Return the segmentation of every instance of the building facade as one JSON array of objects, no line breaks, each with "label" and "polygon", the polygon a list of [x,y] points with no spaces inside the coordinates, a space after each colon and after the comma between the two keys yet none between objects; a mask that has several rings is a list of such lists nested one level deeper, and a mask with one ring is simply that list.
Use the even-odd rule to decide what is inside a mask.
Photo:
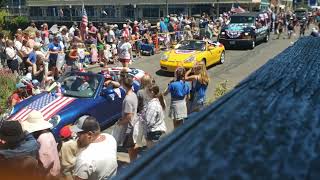
[{"label": "building facade", "polygon": [[179,14],[192,15],[201,14],[205,12],[211,15],[229,11],[233,3],[238,2],[244,9],[253,10],[266,9],[269,5],[268,0],[237,0],[239,1],[231,0],[151,0],[147,1],[137,0],[116,0],[118,1],[110,0],[92,0],[88,1],[70,0],[27,0],[26,5],[28,10],[28,14],[31,20],[51,22],[68,21],[81,21],[82,4],[84,4],[89,20],[95,22],[123,22],[128,19],[132,20],[142,18],[154,21],[168,14]]},{"label": "building facade", "polygon": [[28,15],[28,7],[26,5],[26,0],[8,0],[5,9],[6,7],[6,11],[10,13],[11,15],[16,16],[24,16]]}]

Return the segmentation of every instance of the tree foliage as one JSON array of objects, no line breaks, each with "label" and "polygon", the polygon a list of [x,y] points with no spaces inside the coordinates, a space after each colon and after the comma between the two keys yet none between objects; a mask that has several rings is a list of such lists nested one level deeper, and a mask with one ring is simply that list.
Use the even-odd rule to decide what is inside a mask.
[{"label": "tree foliage", "polygon": [[5,7],[7,5],[8,1],[9,0],[0,0],[0,8]]}]

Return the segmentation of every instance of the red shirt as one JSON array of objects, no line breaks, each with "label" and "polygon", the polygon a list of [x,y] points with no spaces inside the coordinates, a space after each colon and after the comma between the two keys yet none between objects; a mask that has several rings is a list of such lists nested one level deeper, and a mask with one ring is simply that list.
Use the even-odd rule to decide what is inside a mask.
[{"label": "red shirt", "polygon": [[22,100],[19,96],[17,92],[16,92],[12,94],[11,97],[11,103],[14,99],[16,102],[16,104],[20,102]]}]

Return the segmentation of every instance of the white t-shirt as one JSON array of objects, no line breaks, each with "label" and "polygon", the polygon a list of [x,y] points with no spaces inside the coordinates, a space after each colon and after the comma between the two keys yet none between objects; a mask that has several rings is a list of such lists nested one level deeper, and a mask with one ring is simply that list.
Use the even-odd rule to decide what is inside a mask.
[{"label": "white t-shirt", "polygon": [[14,44],[15,47],[19,52],[22,48],[22,43],[19,41],[15,41]]},{"label": "white t-shirt", "polygon": [[110,30],[108,33],[107,38],[107,42],[108,42],[112,43],[115,38],[115,34],[113,30]]},{"label": "white t-shirt", "polygon": [[88,147],[81,151],[76,160],[74,172],[74,176],[78,176],[79,178],[91,180],[100,180],[104,178],[108,179],[115,175],[117,171],[117,145],[116,141],[113,136],[103,133],[99,136],[105,137],[104,141],[96,143],[91,143]]},{"label": "white t-shirt", "polygon": [[123,44],[121,41],[118,47],[119,51],[118,54],[119,52],[119,58],[122,59],[131,59],[130,51],[129,51],[132,47],[130,43],[128,42],[124,42]]},{"label": "white t-shirt", "polygon": [[16,52],[14,48],[10,47],[7,47],[5,51],[6,53],[7,58],[11,60],[13,60],[17,58]]}]

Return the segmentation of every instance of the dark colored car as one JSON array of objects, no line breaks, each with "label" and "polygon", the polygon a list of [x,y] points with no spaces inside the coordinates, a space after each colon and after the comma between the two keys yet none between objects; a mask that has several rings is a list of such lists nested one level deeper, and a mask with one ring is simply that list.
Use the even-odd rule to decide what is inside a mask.
[{"label": "dark colored car", "polygon": [[249,13],[241,13],[233,15],[231,17],[230,23],[222,28],[218,38],[218,41],[226,47],[241,47],[245,46],[254,49],[258,41],[263,41],[268,42],[270,34],[270,19],[267,13],[255,12]]},{"label": "dark colored car", "polygon": [[308,14],[308,10],[304,8],[298,8],[300,9],[296,9],[294,12],[294,13],[296,17],[300,24],[301,23],[305,23],[307,20]]}]

